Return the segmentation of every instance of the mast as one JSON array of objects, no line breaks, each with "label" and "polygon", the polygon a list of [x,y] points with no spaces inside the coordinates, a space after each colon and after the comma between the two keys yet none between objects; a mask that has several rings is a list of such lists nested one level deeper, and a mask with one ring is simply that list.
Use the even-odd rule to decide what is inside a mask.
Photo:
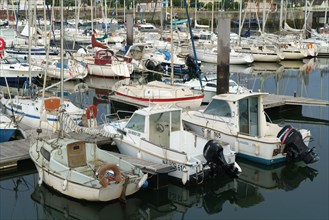
[{"label": "mast", "polygon": [[171,84],[173,84],[174,74],[174,64],[173,57],[174,53],[173,46],[173,7],[172,0],[170,0],[171,12],[170,26],[171,42]]},{"label": "mast", "polygon": [[[60,1],[61,18],[60,39],[60,58],[61,62],[60,75],[60,81],[61,81],[60,85],[61,97],[60,102],[62,106],[64,103],[64,58],[63,60],[64,52],[64,48],[63,44],[64,42],[64,24],[63,26],[64,21],[63,10],[63,1]],[[60,128],[59,137],[63,138],[64,137],[63,124],[64,123],[60,123]]]},{"label": "mast", "polygon": [[29,17],[28,22],[28,42],[29,50],[28,54],[29,54],[28,58],[29,68],[29,84],[31,87],[32,82],[31,71],[31,53],[32,39],[31,41],[32,35],[31,27],[32,23],[32,8],[31,1],[28,1],[28,13]]}]

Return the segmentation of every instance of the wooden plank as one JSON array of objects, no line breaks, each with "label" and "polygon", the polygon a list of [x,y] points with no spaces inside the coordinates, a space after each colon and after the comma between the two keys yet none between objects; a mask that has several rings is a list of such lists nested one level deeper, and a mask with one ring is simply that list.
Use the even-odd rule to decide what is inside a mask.
[{"label": "wooden plank", "polygon": [[110,152],[113,154],[118,157],[123,159],[138,167],[147,172],[152,173],[167,173],[172,172],[176,170],[175,168],[169,165],[157,163],[140,159],[126,155],[114,152]]}]

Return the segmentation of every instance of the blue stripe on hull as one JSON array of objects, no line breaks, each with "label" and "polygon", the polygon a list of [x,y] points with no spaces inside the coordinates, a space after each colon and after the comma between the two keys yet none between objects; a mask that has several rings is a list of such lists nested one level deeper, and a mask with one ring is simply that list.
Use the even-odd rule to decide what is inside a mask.
[{"label": "blue stripe on hull", "polygon": [[261,158],[248,155],[239,153],[238,152],[237,157],[239,157],[244,158],[251,161],[258,163],[267,165],[271,165],[284,162],[285,160],[286,162],[286,158],[284,157],[270,160]]}]

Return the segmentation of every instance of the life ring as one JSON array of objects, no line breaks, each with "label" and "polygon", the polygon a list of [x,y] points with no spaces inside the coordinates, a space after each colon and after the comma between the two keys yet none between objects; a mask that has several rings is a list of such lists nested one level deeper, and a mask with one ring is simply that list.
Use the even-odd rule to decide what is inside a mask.
[{"label": "life ring", "polygon": [[[116,164],[110,163],[109,163],[102,165],[98,170],[98,179],[100,183],[104,188],[108,186],[109,182],[112,181],[121,182],[122,180],[121,173],[118,166]],[[106,177],[105,175],[106,171],[108,171],[111,170],[114,172],[115,176],[114,178],[110,177]]]},{"label": "life ring", "polygon": [[312,43],[308,43],[307,47],[308,49],[312,49],[313,47]]},{"label": "life ring", "polygon": [[92,116],[92,118],[96,118],[97,114],[97,107],[95,105],[91,105],[87,107],[86,113],[87,119],[90,119]]}]

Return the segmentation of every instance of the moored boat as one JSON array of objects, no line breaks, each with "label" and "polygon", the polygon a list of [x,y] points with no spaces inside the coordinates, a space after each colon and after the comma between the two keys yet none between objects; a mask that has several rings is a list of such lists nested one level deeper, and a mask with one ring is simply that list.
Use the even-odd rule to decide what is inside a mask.
[{"label": "moored boat", "polygon": [[184,130],[181,118],[182,109],[159,105],[135,111],[129,120],[122,120],[110,122],[104,125],[104,130],[109,133],[116,134],[121,134],[121,136],[114,137],[113,139],[121,153],[149,161],[171,165],[177,169],[168,175],[180,179],[184,184],[195,181],[201,183],[206,176],[211,173],[225,173],[234,178],[240,174],[241,170],[239,166],[235,161],[235,152],[230,149],[230,145],[224,142],[219,142],[205,138],[192,132]]},{"label": "moored boat", "polygon": [[310,131],[305,129],[296,129],[289,125],[282,127],[277,124],[271,123],[266,121],[266,117],[264,111],[263,98],[267,93],[250,92],[252,93],[223,94],[215,95],[205,110],[198,111],[187,111],[182,114],[184,124],[187,128],[201,135],[208,136],[217,140],[228,142],[238,154],[238,156],[246,158],[264,164],[272,164],[287,161],[301,160],[307,163],[312,163],[318,161],[319,157],[313,150],[308,147],[311,135]]}]

